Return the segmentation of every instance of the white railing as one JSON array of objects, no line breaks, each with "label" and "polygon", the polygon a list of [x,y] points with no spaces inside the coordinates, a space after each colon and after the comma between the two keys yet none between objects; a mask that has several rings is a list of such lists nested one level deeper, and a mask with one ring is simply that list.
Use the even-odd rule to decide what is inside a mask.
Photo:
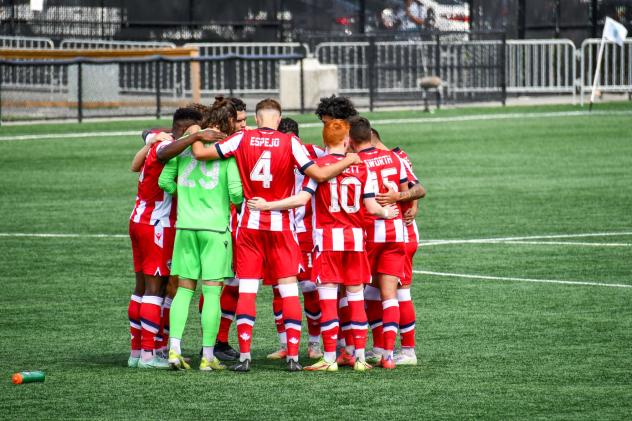
[{"label": "white railing", "polygon": [[[26,66],[22,67],[3,68],[1,77],[2,83],[8,87],[19,89],[28,89],[30,88],[43,89],[50,91],[58,90],[62,82],[59,77],[59,70],[56,66],[36,67],[30,67]],[[37,49],[54,49],[54,44],[51,39],[39,37],[0,36],[0,48],[5,49],[20,49],[24,50]]]},{"label": "white railing", "polygon": [[[622,46],[609,42],[605,43],[600,75],[597,84],[597,89],[602,92],[625,92],[632,93],[632,39],[627,38]],[[585,94],[591,92],[601,39],[585,39],[581,46],[581,74],[580,78],[581,92],[581,104],[584,105]]]},{"label": "white railing", "polygon": [[[242,94],[277,93],[279,88],[279,71],[280,61],[262,60],[254,60],[250,61],[234,61],[234,79],[231,80],[232,69],[229,68],[233,63],[227,62],[202,62],[200,66],[201,84],[201,94],[227,93],[231,89]],[[198,49],[200,57],[216,56],[228,54],[253,55],[276,55],[308,52],[308,46],[298,43],[190,43],[183,46]],[[182,74],[187,73],[184,68]]]},{"label": "white railing", "polygon": [[6,36],[0,36],[0,48],[5,49],[50,49],[54,48],[54,44],[52,40],[47,38],[37,37]]}]

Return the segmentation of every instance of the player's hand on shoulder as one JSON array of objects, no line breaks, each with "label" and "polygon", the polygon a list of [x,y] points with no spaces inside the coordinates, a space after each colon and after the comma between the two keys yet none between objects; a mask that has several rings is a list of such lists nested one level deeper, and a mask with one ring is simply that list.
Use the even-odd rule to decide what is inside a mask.
[{"label": "player's hand on shoulder", "polygon": [[262,198],[258,197],[255,197],[247,201],[248,208],[251,210],[262,210],[264,211],[269,210],[269,206],[266,200]]},{"label": "player's hand on shoulder", "polygon": [[362,161],[357,153],[347,153],[346,155],[346,159],[348,159],[351,161],[351,165],[358,164],[360,164]]},{"label": "player's hand on shoulder", "polygon": [[169,134],[165,132],[161,132],[157,134],[148,142],[149,145],[159,142],[172,140],[172,136]]},{"label": "player's hand on shoulder", "polygon": [[376,197],[377,202],[381,205],[383,206],[395,203],[398,201],[399,196],[399,192],[396,191],[389,187],[388,191],[385,193],[378,193]]},{"label": "player's hand on shoulder", "polygon": [[383,208],[386,210],[384,219],[392,219],[398,216],[399,214],[399,210],[397,206],[395,205],[388,205]]},{"label": "player's hand on shoulder", "polygon": [[214,129],[206,129],[199,132],[200,139],[206,142],[216,142],[222,140],[228,136],[224,133],[218,130]]}]

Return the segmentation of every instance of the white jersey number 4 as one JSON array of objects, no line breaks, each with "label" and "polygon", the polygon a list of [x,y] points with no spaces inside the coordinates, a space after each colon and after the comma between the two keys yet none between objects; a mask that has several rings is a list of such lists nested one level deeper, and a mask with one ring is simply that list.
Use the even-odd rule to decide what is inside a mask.
[{"label": "white jersey number 4", "polygon": [[270,188],[273,177],[271,173],[271,151],[263,151],[252,170],[250,174],[250,179],[253,181],[258,181],[262,182],[264,188]]}]

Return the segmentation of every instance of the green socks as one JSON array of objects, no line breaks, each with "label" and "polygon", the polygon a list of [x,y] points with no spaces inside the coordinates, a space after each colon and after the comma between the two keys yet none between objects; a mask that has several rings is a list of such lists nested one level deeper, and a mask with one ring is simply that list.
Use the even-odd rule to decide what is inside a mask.
[{"label": "green socks", "polygon": [[190,303],[195,291],[193,290],[181,287],[179,287],[173,300],[171,305],[169,322],[170,326],[170,336],[174,338],[181,339],[183,334],[188,316]]},{"label": "green socks", "polygon": [[[215,345],[221,317],[220,296],[222,290],[222,286],[210,286],[202,284],[202,293],[204,297],[204,302],[201,315],[202,335],[202,345],[205,347],[212,347]],[[171,312],[173,312],[173,303]],[[173,327],[171,327],[171,331],[173,332]]]}]

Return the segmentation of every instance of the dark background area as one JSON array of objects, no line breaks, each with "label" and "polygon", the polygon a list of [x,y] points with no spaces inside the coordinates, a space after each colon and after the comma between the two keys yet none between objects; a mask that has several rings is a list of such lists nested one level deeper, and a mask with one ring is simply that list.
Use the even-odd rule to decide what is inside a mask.
[{"label": "dark background area", "polygon": [[[71,37],[105,39],[171,41],[178,43],[196,41],[257,41],[261,42],[305,40],[312,36],[354,36],[365,33],[382,33],[395,35],[395,30],[386,30],[381,23],[381,12],[387,8],[401,8],[405,0],[245,0],[234,2],[193,0],[174,1],[168,0],[46,0],[44,12],[31,12],[28,0],[0,0],[0,35],[42,36],[58,40]],[[613,17],[628,27],[632,25],[632,0],[467,0],[470,12],[470,28],[475,31],[505,31],[508,38],[569,38],[579,44],[584,38],[600,36],[605,16]],[[455,0],[434,0],[440,3],[455,3]]]}]

